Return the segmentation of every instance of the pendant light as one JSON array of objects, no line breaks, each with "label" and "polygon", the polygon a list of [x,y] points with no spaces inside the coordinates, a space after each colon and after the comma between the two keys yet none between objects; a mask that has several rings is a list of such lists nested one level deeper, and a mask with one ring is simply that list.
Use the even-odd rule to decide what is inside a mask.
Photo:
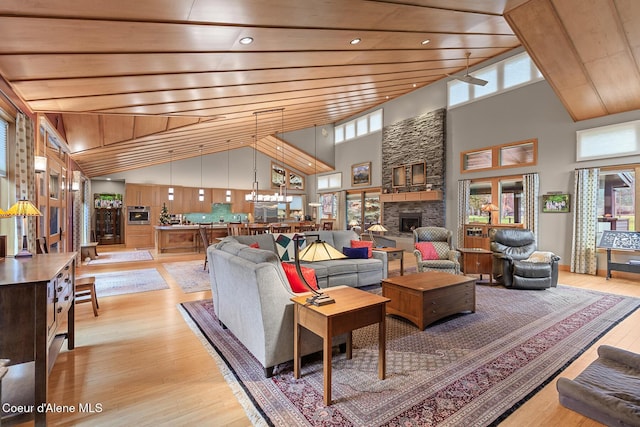
[{"label": "pendant light", "polygon": [[228,203],[232,202],[231,201],[231,192],[229,184],[230,166],[230,140],[227,140],[227,187],[225,195],[225,201]]},{"label": "pendant light", "polygon": [[169,150],[170,158],[170,185],[168,191],[168,200],[173,202],[174,198],[174,189],[172,185],[172,162],[173,150]]},{"label": "pendant light", "polygon": [[253,157],[253,177],[252,188],[250,193],[245,195],[245,200],[250,201],[256,203],[258,200],[258,191],[259,185],[257,179],[257,150],[258,128],[258,112],[254,112],[255,120],[254,150]]},{"label": "pendant light", "polygon": [[[314,124],[314,178],[316,183],[315,185],[316,189],[316,193],[317,193],[317,181],[318,183],[317,174],[317,125]],[[313,201],[307,204],[311,207],[320,207],[321,203],[318,201]],[[316,194],[317,199],[318,195]]]},{"label": "pendant light", "polygon": [[282,162],[281,166],[284,173],[284,178],[283,182],[279,185],[279,192],[276,196],[276,202],[293,202],[293,196],[288,196],[287,193],[287,170],[285,166],[285,160],[284,133],[284,107],[279,111],[281,111],[281,130],[280,134],[282,158]]},{"label": "pendant light", "polygon": [[200,151],[200,187],[198,191],[198,200],[201,202],[205,201],[204,200],[204,193],[203,182],[202,173],[203,169],[202,165],[203,155],[202,153],[203,149],[203,145],[199,145]]}]

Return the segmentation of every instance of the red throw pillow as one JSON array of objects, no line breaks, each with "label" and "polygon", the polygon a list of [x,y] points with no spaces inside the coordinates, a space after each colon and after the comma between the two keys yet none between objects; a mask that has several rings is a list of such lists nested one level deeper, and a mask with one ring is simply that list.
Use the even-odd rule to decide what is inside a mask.
[{"label": "red throw pillow", "polygon": [[251,248],[260,248],[259,244],[256,242],[252,243],[248,246]]},{"label": "red throw pillow", "polygon": [[[304,284],[298,275],[296,269],[295,264],[283,262],[281,264],[289,282],[292,292],[297,293],[309,292],[309,290]],[[301,266],[301,270],[304,277],[309,285],[314,289],[318,289],[317,281],[314,269],[307,267]]]},{"label": "red throw pillow", "polygon": [[350,243],[352,248],[360,248],[364,247],[368,248],[368,258],[371,258],[372,256],[373,243],[374,242],[370,241],[351,240]]},{"label": "red throw pillow", "polygon": [[423,260],[436,260],[440,258],[434,246],[431,242],[420,242],[415,244],[415,248],[420,251]]}]

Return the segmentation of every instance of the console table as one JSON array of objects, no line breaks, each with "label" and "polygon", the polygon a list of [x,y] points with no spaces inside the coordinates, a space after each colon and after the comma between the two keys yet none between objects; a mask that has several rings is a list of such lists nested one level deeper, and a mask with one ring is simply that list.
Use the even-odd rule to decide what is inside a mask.
[{"label": "console table", "polygon": [[63,253],[39,254],[29,258],[6,258],[0,265],[0,331],[0,358],[9,360],[7,373],[3,380],[2,389],[2,401],[11,405],[17,411],[5,413],[4,404],[0,409],[0,421],[22,422],[35,417],[35,426],[46,426],[46,412],[37,412],[37,406],[47,401],[48,376],[59,351],[66,338],[68,350],[74,349],[74,314],[75,252]]},{"label": "console table", "polygon": [[611,250],[613,249],[617,250],[640,251],[640,232],[624,231],[603,231],[601,239],[598,245],[599,248],[603,248],[607,250],[607,272],[606,279],[610,279],[612,271],[619,271],[636,273],[640,273],[640,261],[636,262],[630,261],[626,263],[617,263],[611,261]]}]

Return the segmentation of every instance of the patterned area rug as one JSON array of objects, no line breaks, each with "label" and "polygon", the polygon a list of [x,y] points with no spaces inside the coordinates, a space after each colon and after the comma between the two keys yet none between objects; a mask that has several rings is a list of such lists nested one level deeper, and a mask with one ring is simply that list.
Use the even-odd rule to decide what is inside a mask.
[{"label": "patterned area rug", "polygon": [[354,352],[352,360],[346,360],[344,354],[334,353],[332,396],[335,402],[327,408],[323,404],[322,359],[304,360],[301,379],[293,379],[292,363],[281,364],[272,378],[266,380],[261,366],[228,331],[221,328],[214,315],[211,300],[188,302],[179,307],[187,321],[209,350],[255,424],[282,426],[300,425],[347,426],[484,426],[497,424],[555,376],[610,329],[639,307],[639,299],[563,286],[543,291],[510,290],[500,287],[477,286],[477,304],[475,313],[457,315],[432,325],[421,331],[404,320],[387,316],[387,378],[381,382],[377,377],[377,325],[356,330],[353,335]]},{"label": "patterned area rug", "polygon": [[164,268],[167,270],[180,286],[185,293],[189,293],[203,291],[211,290],[209,275],[208,271],[203,269],[203,261],[185,261],[181,262],[163,263]]},{"label": "patterned area rug", "polygon": [[141,261],[152,260],[153,258],[151,254],[148,250],[124,251],[108,252],[102,252],[98,245],[98,258],[87,262],[87,265],[94,265],[120,262]]},{"label": "patterned area rug", "polygon": [[123,294],[127,294],[151,291],[164,289],[168,289],[169,287],[165,280],[154,267],[149,269],[129,270],[125,271],[105,273],[96,273],[91,275],[96,277],[96,293],[98,297],[103,297]]}]

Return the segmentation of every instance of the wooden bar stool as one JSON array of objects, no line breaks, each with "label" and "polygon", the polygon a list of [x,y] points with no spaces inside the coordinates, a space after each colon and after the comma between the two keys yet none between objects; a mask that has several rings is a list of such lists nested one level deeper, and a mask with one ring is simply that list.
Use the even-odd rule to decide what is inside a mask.
[{"label": "wooden bar stool", "polygon": [[95,284],[95,276],[87,276],[83,277],[76,278],[75,285],[75,304],[86,303],[91,302],[93,308],[94,316],[98,316],[98,310],[99,306],[96,293]]}]

